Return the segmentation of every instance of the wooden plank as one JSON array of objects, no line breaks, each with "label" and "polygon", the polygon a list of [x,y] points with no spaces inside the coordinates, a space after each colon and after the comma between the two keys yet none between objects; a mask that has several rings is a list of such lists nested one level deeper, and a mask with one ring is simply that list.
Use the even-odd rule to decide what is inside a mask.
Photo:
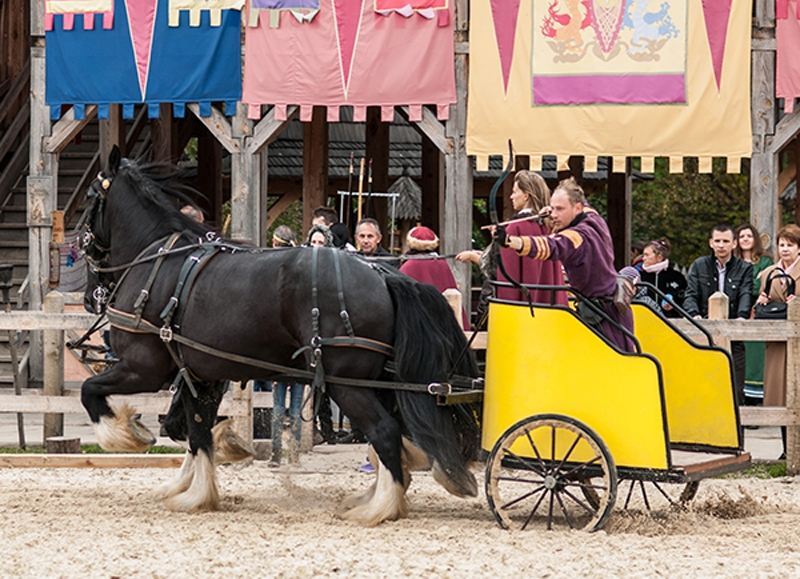
[{"label": "wooden plank", "polygon": [[234,240],[252,243],[258,245],[262,241],[263,233],[261,229],[261,187],[260,183],[261,173],[261,156],[250,153],[246,146],[246,142],[252,135],[253,130],[252,123],[247,117],[247,106],[238,102],[236,115],[232,121],[232,134],[234,138],[240,139],[240,151],[231,155],[231,235]]},{"label": "wooden plank", "polygon": [[105,168],[111,151],[114,146],[118,146],[123,156],[127,155],[125,135],[125,123],[122,118],[122,114],[120,105],[116,104],[109,105],[109,118],[99,120],[99,164],[101,169]]},{"label": "wooden plank", "polygon": [[75,110],[73,106],[53,125],[51,135],[45,139],[45,151],[48,153],[59,153],[68,145],[81,130],[93,120],[97,113],[97,105],[88,105],[85,110],[85,116],[81,119],[75,119]]},{"label": "wooden plank", "polygon": [[800,413],[784,407],[765,407],[743,406],[739,408],[741,424],[747,426],[781,426],[793,424],[800,425]]},{"label": "wooden plank", "polygon": [[87,330],[96,319],[94,314],[80,313],[49,314],[39,311],[15,311],[11,312],[0,312],[0,330]]},{"label": "wooden plank", "polygon": [[174,454],[17,454],[0,455],[0,468],[179,468],[183,461],[184,454]]},{"label": "wooden plank", "polygon": [[328,179],[328,126],[325,109],[321,107],[314,107],[311,121],[303,124],[303,161],[304,165],[303,180],[303,230],[299,237],[303,238],[306,231],[311,227],[312,212],[317,206],[325,205],[327,193]]},{"label": "wooden plank", "polygon": [[272,109],[259,121],[254,130],[252,138],[249,140],[247,146],[250,153],[255,154],[278,138],[285,127],[289,122],[296,118],[299,113],[299,106],[289,106],[287,109],[287,115],[286,120],[275,120],[276,108]]},{"label": "wooden plank", "polygon": [[[51,396],[40,394],[38,390],[29,390],[20,396],[9,394],[0,394],[0,413],[28,413],[45,414],[49,413],[58,414],[82,414],[86,412],[81,403],[79,391],[67,390],[63,396]],[[160,414],[166,414],[172,400],[172,395],[165,391],[156,393],[125,396],[110,396],[109,401],[112,406],[124,403],[132,405],[137,411],[147,415]],[[230,394],[226,394],[220,406],[219,414],[229,416],[245,416],[249,414],[249,402],[232,399]]]},{"label": "wooden plank", "polygon": [[742,469],[749,465],[751,458],[750,453],[743,453],[741,454],[722,457],[707,461],[684,466],[676,467],[682,469],[689,479],[696,480],[729,472],[734,472]]},{"label": "wooden plank", "polygon": [[200,122],[208,128],[211,133],[229,153],[236,153],[241,151],[241,145],[239,141],[233,137],[231,124],[225,116],[217,108],[212,106],[211,111],[211,116],[203,118],[200,114],[199,104],[193,103],[186,106],[197,118]]},{"label": "wooden plank", "polygon": [[165,103],[160,103],[160,116],[156,119],[150,119],[151,136],[152,144],[151,152],[153,161],[172,163],[177,162],[180,155],[178,150],[178,133],[171,104]]},{"label": "wooden plank", "polygon": [[765,51],[776,51],[777,45],[775,38],[752,38],[752,50]]},{"label": "wooden plank", "polygon": [[[445,126],[441,123],[433,112],[426,107],[422,107],[422,119],[419,121],[409,122],[431,141],[443,154],[451,154],[454,150],[454,144],[453,139],[446,134]],[[408,121],[410,112],[409,107],[400,107],[400,111]]]},{"label": "wooden plank", "polygon": [[[0,159],[4,158],[14,145],[19,135],[24,129],[28,122],[29,116],[30,104],[26,103],[14,118],[8,129],[4,132],[0,138]],[[6,189],[0,189],[0,191],[6,192]]]},{"label": "wooden plank", "polygon": [[755,25],[762,28],[775,28],[775,0],[755,0],[755,4],[754,8],[755,14]]},{"label": "wooden plank", "polygon": [[[786,408],[790,411],[800,415],[800,337],[787,340],[786,371]],[[794,476],[800,473],[800,424],[795,422],[795,426],[787,428],[786,452],[787,462],[787,474]],[[800,303],[796,299],[788,304],[787,318],[794,321],[800,320]]]}]

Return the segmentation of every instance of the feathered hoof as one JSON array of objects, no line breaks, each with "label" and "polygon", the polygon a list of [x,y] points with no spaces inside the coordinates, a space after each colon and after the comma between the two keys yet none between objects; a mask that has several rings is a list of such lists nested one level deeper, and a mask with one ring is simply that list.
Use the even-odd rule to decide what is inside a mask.
[{"label": "feathered hoof", "polygon": [[194,456],[188,451],[185,456],[184,461],[176,477],[160,485],[155,492],[156,497],[163,499],[168,499],[186,491],[190,487],[194,474]]},{"label": "feathered hoof", "polygon": [[251,445],[249,444],[232,429],[232,419],[228,418],[214,426],[212,430],[215,463],[219,465],[236,463],[247,461],[252,462],[255,452]]},{"label": "feathered hoof", "polygon": [[340,504],[339,511],[342,516],[348,511],[369,502],[375,494],[376,482],[373,482],[365,492],[361,493],[356,493],[349,496],[342,500]]},{"label": "feathered hoof", "polygon": [[446,472],[437,461],[434,461],[432,471],[433,479],[437,482],[451,494],[459,498],[476,497],[478,494],[478,484],[473,474],[468,470],[465,467],[460,474],[454,473],[451,475]]},{"label": "feathered hoof", "polygon": [[342,513],[340,517],[367,527],[373,527],[383,522],[397,520],[408,516],[408,506],[405,495],[405,489],[402,484],[394,480],[391,474],[385,466],[379,462],[377,475],[374,483],[360,499],[358,504]]},{"label": "feathered hoof", "polygon": [[218,510],[220,502],[213,463],[202,449],[194,458],[193,473],[190,484],[186,490],[163,501],[167,509],[178,512],[197,512]]},{"label": "feathered hoof", "polygon": [[114,417],[103,416],[95,427],[98,443],[103,449],[112,452],[131,452],[140,453],[146,451],[156,442],[155,436],[139,419],[134,408],[128,404],[123,404],[114,409]]}]

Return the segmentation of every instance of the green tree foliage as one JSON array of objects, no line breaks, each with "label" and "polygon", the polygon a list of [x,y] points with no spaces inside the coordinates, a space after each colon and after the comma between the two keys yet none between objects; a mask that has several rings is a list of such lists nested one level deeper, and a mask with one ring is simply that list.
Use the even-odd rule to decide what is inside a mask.
[{"label": "green tree foliage", "polygon": [[[733,227],[749,221],[749,180],[747,174],[727,174],[724,160],[715,160],[712,174],[698,174],[696,159],[687,160],[684,173],[669,174],[667,159],[657,159],[655,176],[652,181],[635,181],[632,198],[632,220],[633,238],[644,242],[663,237],[668,238],[672,244],[672,261],[686,267],[696,258],[709,252],[708,239],[710,229],[717,223],[730,223]],[[742,167],[747,171],[750,167]]]}]

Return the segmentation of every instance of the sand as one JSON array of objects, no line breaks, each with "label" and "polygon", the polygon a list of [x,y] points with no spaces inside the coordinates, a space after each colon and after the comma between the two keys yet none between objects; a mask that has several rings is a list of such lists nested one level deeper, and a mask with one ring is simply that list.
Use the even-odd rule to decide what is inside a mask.
[{"label": "sand", "polygon": [[347,494],[367,487],[372,477],[356,470],[364,456],[364,447],[323,447],[303,456],[299,466],[274,470],[259,462],[245,468],[224,467],[218,470],[224,510],[215,513],[181,514],[167,512],[153,496],[154,487],[173,476],[173,471],[154,469],[34,469],[0,470],[0,576],[103,576],[107,577],[268,576],[308,577],[320,575],[367,576],[499,576],[524,573],[531,576],[797,576],[800,572],[800,479],[729,479],[704,481],[689,512],[660,512],[653,516],[615,511],[604,531],[593,533],[535,530],[510,534],[497,526],[483,495],[467,501],[448,496],[427,473],[416,474],[409,493],[411,508],[410,518],[367,529],[335,518],[337,503]]}]

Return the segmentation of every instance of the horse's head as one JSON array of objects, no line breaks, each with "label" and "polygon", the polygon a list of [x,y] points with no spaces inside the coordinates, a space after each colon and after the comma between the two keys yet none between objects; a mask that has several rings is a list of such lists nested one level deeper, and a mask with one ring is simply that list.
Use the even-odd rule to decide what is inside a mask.
[{"label": "horse's head", "polygon": [[109,156],[106,169],[98,173],[97,177],[91,182],[87,192],[87,206],[78,224],[80,248],[86,256],[89,266],[87,270],[87,286],[84,297],[84,306],[89,312],[100,313],[104,308],[115,281],[111,274],[99,272],[98,269],[108,265],[111,240],[106,208],[113,181],[117,174],[123,161],[119,148],[114,146]]}]

